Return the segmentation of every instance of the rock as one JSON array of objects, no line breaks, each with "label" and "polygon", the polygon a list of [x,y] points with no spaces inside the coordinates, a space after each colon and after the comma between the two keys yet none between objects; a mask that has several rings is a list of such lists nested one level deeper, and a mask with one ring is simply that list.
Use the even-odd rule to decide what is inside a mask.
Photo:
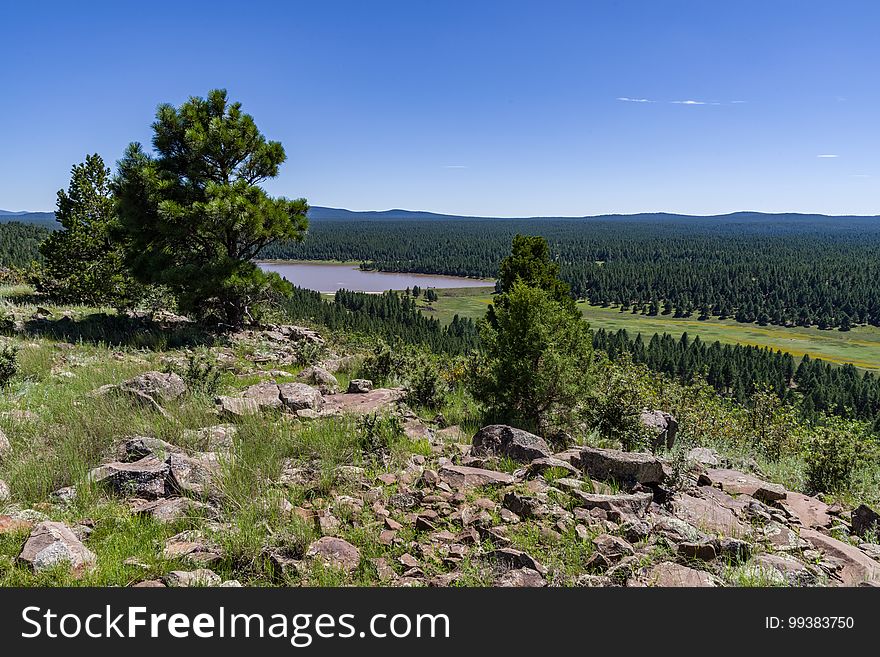
[{"label": "rock", "polygon": [[298,374],[297,379],[305,383],[317,386],[322,394],[336,394],[339,390],[339,384],[335,376],[327,370],[317,365],[315,366],[307,367]]},{"label": "rock", "polygon": [[294,412],[307,409],[315,411],[320,411],[324,404],[324,400],[319,391],[311,386],[301,383],[287,383],[278,386],[279,392],[280,400],[284,408]]},{"label": "rock", "polygon": [[534,570],[541,574],[545,574],[548,570],[527,553],[523,551],[511,548],[499,548],[486,553],[486,558],[497,562],[506,568],[529,568]]},{"label": "rock", "polygon": [[641,493],[610,495],[584,492],[580,491],[571,491],[577,500],[579,506],[591,509],[601,509],[608,512],[615,512],[622,515],[634,515],[638,517],[644,516],[653,499],[652,493]]},{"label": "rock", "polygon": [[714,560],[718,555],[718,545],[716,541],[712,540],[698,542],[683,542],[677,545],[677,554],[685,558],[697,560],[708,561]]},{"label": "rock", "polygon": [[137,436],[127,438],[121,442],[117,448],[117,457],[120,462],[130,463],[151,456],[163,460],[171,453],[181,451],[179,448],[158,438]]},{"label": "rock", "polygon": [[249,398],[225,396],[218,396],[215,401],[221,414],[228,417],[243,417],[255,415],[260,412],[260,406],[257,400]]},{"label": "rock", "polygon": [[0,428],[0,460],[11,450],[11,445],[9,440],[5,433]]},{"label": "rock", "polygon": [[708,533],[734,537],[743,537],[749,535],[750,529],[746,524],[739,520],[733,511],[714,502],[685,494],[675,496],[672,505],[675,516]]},{"label": "rock", "polygon": [[183,518],[201,514],[206,515],[213,510],[208,505],[185,497],[162,499],[137,503],[132,507],[132,512],[138,515],[150,516],[160,522],[173,522]]},{"label": "rock", "polygon": [[689,542],[699,542],[705,540],[705,535],[698,529],[688,522],[675,517],[660,517],[656,521],[651,529],[652,533],[663,537],[672,543]]},{"label": "rock", "polygon": [[660,459],[648,454],[586,447],[581,450],[581,467],[590,477],[604,481],[615,481],[622,484],[631,485],[636,483],[645,484],[661,484],[665,477],[663,465]]},{"label": "rock", "polygon": [[678,423],[674,416],[670,413],[658,410],[643,410],[640,415],[640,423],[653,434],[652,443],[655,449],[665,446],[668,450],[673,447],[678,428]]},{"label": "rock", "polygon": [[0,535],[10,533],[14,533],[29,530],[33,527],[33,522],[28,520],[17,518],[7,515],[0,515]]},{"label": "rock", "polygon": [[608,534],[603,534],[593,538],[593,545],[600,554],[613,561],[628,556],[633,556],[635,552],[632,546],[622,538]]},{"label": "rock", "polygon": [[187,431],[185,435],[193,439],[205,444],[208,451],[220,451],[227,452],[232,450],[234,446],[234,440],[237,430],[236,426],[231,424],[223,424],[205,427],[192,431]]},{"label": "rock", "polygon": [[163,556],[168,559],[182,558],[195,563],[202,564],[215,563],[223,558],[222,552],[218,546],[206,540],[201,532],[197,530],[187,530],[169,538],[164,544]]},{"label": "rock", "polygon": [[[713,587],[717,585],[714,579],[709,573],[671,562],[665,562],[649,568],[638,574],[638,580],[643,581],[647,586],[658,587]],[[631,580],[627,580],[627,586],[632,586]]]},{"label": "rock", "polygon": [[707,466],[712,467],[716,466],[720,463],[718,454],[716,450],[704,447],[696,447],[688,451],[687,456],[688,460]]},{"label": "rock", "polygon": [[198,569],[193,571],[172,571],[166,574],[163,578],[165,585],[169,587],[195,587],[199,586],[204,587],[217,586],[221,584],[221,577],[209,569]]},{"label": "rock", "polygon": [[505,495],[502,502],[503,507],[520,517],[531,518],[546,515],[546,505],[535,497],[521,494],[513,491],[509,491]]},{"label": "rock", "polygon": [[312,543],[306,551],[306,557],[320,561],[326,565],[341,569],[349,574],[358,568],[360,561],[360,552],[355,546],[343,539],[325,536]]},{"label": "rock", "polygon": [[771,554],[763,554],[754,558],[750,563],[743,567],[743,572],[760,583],[767,582],[774,585],[801,586],[808,586],[815,585],[818,580],[817,574],[795,558],[787,556]]},{"label": "rock", "polygon": [[121,495],[152,499],[169,496],[178,492],[180,487],[174,476],[169,462],[160,460],[152,456],[147,456],[133,463],[113,462],[95,468],[89,474],[89,479],[94,483],[105,486],[114,492]]},{"label": "rock", "polygon": [[564,471],[574,476],[579,475],[579,471],[567,461],[562,460],[554,457],[542,457],[532,461],[527,468],[530,474],[542,474],[548,470],[552,469]]},{"label": "rock", "polygon": [[393,410],[403,395],[402,389],[390,389],[378,388],[365,393],[343,394],[329,395],[324,398],[325,404],[322,411],[323,415],[363,415]]},{"label": "rock", "polygon": [[875,533],[880,532],[880,515],[865,504],[862,504],[852,512],[852,532],[860,537],[864,537],[866,533],[871,532]]},{"label": "rock", "polygon": [[347,394],[364,394],[370,392],[373,388],[373,381],[366,379],[352,379],[349,383],[347,390]]},{"label": "rock", "polygon": [[748,495],[764,502],[771,502],[786,499],[787,491],[780,485],[766,482],[754,476],[731,469],[716,468],[710,469],[700,476],[699,485],[708,485],[716,487],[730,494],[737,495]]},{"label": "rock", "polygon": [[496,580],[494,585],[498,587],[507,587],[528,588],[545,587],[547,583],[541,573],[531,568],[515,568],[507,571]]},{"label": "rock", "polygon": [[67,563],[73,573],[79,574],[95,565],[97,558],[95,554],[87,548],[83,544],[74,534],[68,526],[60,522],[44,521],[36,525],[32,530],[19,556],[19,560],[30,565],[35,572],[39,572],[60,564]]},{"label": "rock", "polygon": [[511,485],[516,481],[511,474],[484,469],[463,466],[445,465],[438,470],[441,481],[446,483],[454,489],[460,489],[484,486]]},{"label": "rock", "polygon": [[167,460],[170,466],[173,477],[180,489],[198,495],[208,495],[212,492],[219,473],[220,463],[215,454],[211,452],[199,453],[192,456],[177,452],[170,454]]},{"label": "rock", "polygon": [[165,373],[153,371],[149,371],[125,381],[119,385],[121,391],[137,393],[147,395],[157,400],[172,400],[183,396],[187,390],[184,380],[178,375],[174,373]]},{"label": "rock", "polygon": [[8,485],[4,480],[0,480],[0,502],[8,502],[11,498],[11,491]]},{"label": "rock", "polygon": [[272,381],[264,381],[250,386],[243,391],[241,397],[245,399],[251,399],[258,405],[259,409],[280,409],[282,406],[282,401],[280,397],[280,387]]},{"label": "rock", "polygon": [[800,536],[826,555],[840,561],[841,567],[834,575],[845,586],[857,586],[867,582],[880,583],[880,563],[872,559],[856,547],[833,538],[815,530],[806,528],[801,530]]},{"label": "rock", "polygon": [[553,452],[543,439],[526,431],[506,425],[491,425],[482,428],[474,436],[472,442],[472,454],[479,456],[493,455],[506,457],[517,462],[527,463],[536,459],[550,457]]},{"label": "rock", "polygon": [[166,586],[162,581],[158,580],[145,580],[138,582],[131,585],[132,588],[165,588]]}]

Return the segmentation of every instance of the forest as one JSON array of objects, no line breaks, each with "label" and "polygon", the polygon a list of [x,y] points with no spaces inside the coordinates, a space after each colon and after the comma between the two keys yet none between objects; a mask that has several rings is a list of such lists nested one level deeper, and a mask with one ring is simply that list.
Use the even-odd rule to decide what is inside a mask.
[{"label": "forest", "polygon": [[774,215],[739,213],[722,217],[694,217],[662,214],[570,219],[501,219],[393,220],[313,220],[305,243],[277,243],[263,250],[261,258],[360,261],[363,268],[492,278],[515,233],[542,235],[547,239],[553,256],[575,295],[593,304],[621,306],[626,311],[642,314],[730,318],[749,323],[846,329],[859,324],[880,325],[880,220],[874,217],[831,217],[819,215]]},{"label": "forest", "polygon": [[23,223],[15,221],[0,223],[0,267],[22,267],[28,265],[31,261],[40,260],[39,245],[50,233],[49,229],[38,225]]}]

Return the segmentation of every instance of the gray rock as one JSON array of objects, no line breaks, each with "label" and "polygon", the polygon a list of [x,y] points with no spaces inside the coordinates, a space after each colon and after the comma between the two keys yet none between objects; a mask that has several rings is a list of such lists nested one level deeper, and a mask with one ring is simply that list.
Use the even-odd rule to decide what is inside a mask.
[{"label": "gray rock", "polygon": [[440,479],[454,489],[460,489],[484,486],[508,485],[515,482],[514,476],[506,473],[485,469],[463,466],[443,465],[438,472]]},{"label": "gray rock", "polygon": [[657,410],[643,410],[640,416],[640,422],[647,430],[653,434],[652,443],[655,449],[665,446],[668,450],[673,447],[678,428],[678,423],[674,416],[668,412]]},{"label": "gray rock", "polygon": [[169,462],[160,460],[149,456],[132,463],[113,462],[95,468],[89,474],[89,479],[94,483],[105,486],[117,494],[150,499],[165,497],[175,494],[179,489],[179,485],[174,476]]},{"label": "gray rock", "polygon": [[335,376],[327,370],[319,366],[312,366],[304,369],[298,374],[297,379],[305,383],[318,386],[322,394],[334,394],[339,391],[339,384]]},{"label": "gray rock", "polygon": [[644,484],[657,484],[662,483],[665,477],[663,465],[661,460],[649,454],[586,447],[581,452],[581,467],[590,477],[604,481],[612,480],[620,483],[629,485],[637,483]]},{"label": "gray rock", "polygon": [[373,381],[366,379],[352,379],[349,383],[347,391],[348,394],[364,394],[370,392],[373,388]]},{"label": "gray rock", "polygon": [[629,494],[609,495],[574,491],[570,491],[577,501],[579,506],[591,509],[595,508],[610,512],[615,512],[622,515],[633,515],[643,518],[653,499],[652,494],[640,492]]},{"label": "gray rock", "polygon": [[172,571],[166,574],[163,578],[165,585],[169,587],[208,587],[219,586],[221,583],[221,577],[209,569],[198,569],[193,571]]},{"label": "gray rock", "polygon": [[220,396],[215,400],[221,414],[228,417],[243,417],[250,416],[260,413],[260,407],[259,402],[255,399],[242,397]]},{"label": "gray rock", "polygon": [[472,439],[472,453],[476,456],[494,455],[499,456],[504,456],[518,462],[527,463],[536,459],[549,457],[552,455],[552,451],[545,441],[540,437],[523,430],[506,425],[491,425],[480,429]]},{"label": "gray rock", "polygon": [[719,465],[720,461],[719,460],[718,453],[713,449],[702,447],[696,447],[688,451],[687,455],[687,459],[694,462],[707,466],[712,467]]},{"label": "gray rock", "polygon": [[28,539],[19,555],[19,560],[30,565],[35,572],[39,572],[60,564],[68,564],[71,571],[79,574],[95,565],[97,558],[95,554],[83,545],[67,525],[60,522],[44,521],[36,525],[32,530]]},{"label": "gray rock", "polygon": [[316,389],[308,385],[301,383],[289,383],[278,386],[280,401],[285,409],[294,412],[301,410],[308,409],[315,411],[320,411],[324,404],[324,400],[320,392]]},{"label": "gray rock", "polygon": [[125,381],[118,387],[122,390],[134,392],[147,395],[159,401],[176,399],[186,394],[186,385],[182,378],[174,373],[165,373],[153,371],[149,371]]},{"label": "gray rock", "polygon": [[863,503],[852,512],[852,532],[857,535],[862,537],[869,532],[876,532],[880,531],[880,514]]},{"label": "gray rock", "polygon": [[280,397],[280,387],[272,381],[265,381],[250,386],[243,391],[242,398],[253,400],[257,404],[260,409],[280,409],[282,406],[282,401]]},{"label": "gray rock", "polygon": [[507,571],[496,580],[495,586],[500,587],[532,588],[545,587],[547,583],[541,573],[531,568],[515,568]]}]

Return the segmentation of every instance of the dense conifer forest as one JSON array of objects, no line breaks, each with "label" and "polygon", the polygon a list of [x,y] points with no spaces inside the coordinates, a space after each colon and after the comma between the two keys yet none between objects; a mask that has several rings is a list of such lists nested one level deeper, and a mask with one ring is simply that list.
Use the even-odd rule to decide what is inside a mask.
[{"label": "dense conifer forest", "polygon": [[32,261],[40,259],[39,245],[51,232],[45,227],[17,222],[8,222],[0,224],[0,267],[24,266]]},{"label": "dense conifer forest", "polygon": [[574,294],[594,304],[617,305],[635,313],[728,318],[761,324],[814,326],[847,330],[854,324],[880,325],[880,219],[873,217],[830,217],[818,215],[772,215],[740,213],[721,217],[688,217],[663,214],[573,219],[495,219],[399,220],[321,220],[312,222],[308,239],[303,244],[277,244],[263,251],[262,258],[361,260],[363,268],[492,278],[515,233],[544,235]]}]

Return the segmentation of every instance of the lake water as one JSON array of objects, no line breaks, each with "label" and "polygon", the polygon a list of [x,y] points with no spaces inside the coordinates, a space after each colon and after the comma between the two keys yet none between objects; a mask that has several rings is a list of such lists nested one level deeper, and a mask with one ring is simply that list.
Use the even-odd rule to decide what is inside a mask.
[{"label": "lake water", "polygon": [[453,276],[369,271],[362,271],[355,265],[323,263],[285,262],[259,262],[259,266],[265,271],[273,271],[297,286],[322,292],[334,292],[340,289],[364,292],[383,292],[389,290],[404,290],[417,285],[422,288],[461,288],[494,286],[494,282]]}]

